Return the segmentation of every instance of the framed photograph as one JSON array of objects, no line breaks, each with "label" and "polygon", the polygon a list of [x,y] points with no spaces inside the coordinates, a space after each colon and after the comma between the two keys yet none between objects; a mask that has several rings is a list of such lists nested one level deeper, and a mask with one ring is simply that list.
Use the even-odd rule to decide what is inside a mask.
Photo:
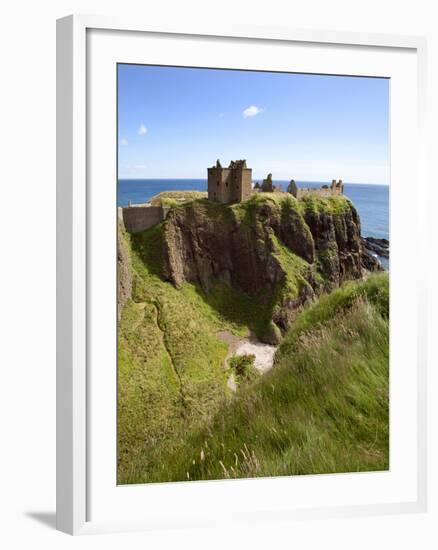
[{"label": "framed photograph", "polygon": [[425,111],[425,42],[419,38],[239,27],[202,29],[152,28],[136,22],[73,15],[57,22],[57,190],[57,526],[70,534],[236,522],[422,511],[426,506],[426,407],[424,234],[425,176],[423,134]]}]

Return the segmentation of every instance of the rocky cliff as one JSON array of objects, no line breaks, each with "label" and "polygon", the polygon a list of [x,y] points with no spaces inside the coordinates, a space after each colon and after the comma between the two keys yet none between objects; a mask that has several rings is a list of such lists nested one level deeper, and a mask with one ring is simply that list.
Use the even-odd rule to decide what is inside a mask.
[{"label": "rocky cliff", "polygon": [[380,269],[378,262],[362,246],[358,213],[350,201],[343,197],[322,198],[311,196],[299,201],[286,194],[260,194],[247,201],[234,205],[216,204],[205,200],[195,201],[172,209],[165,222],[163,239],[164,257],[163,276],[179,288],[185,281],[199,284],[207,294],[213,285],[223,282],[261,301],[271,308],[273,325],[264,340],[274,342],[279,340],[279,329],[286,329],[291,323],[298,308],[324,290],[331,290],[347,279],[361,279],[365,270],[376,271]]},{"label": "rocky cliff", "polygon": [[132,291],[131,265],[129,251],[125,231],[121,223],[119,223],[118,232],[117,258],[118,290],[117,302],[118,304],[118,319],[120,320],[122,310],[127,300],[131,297]]}]

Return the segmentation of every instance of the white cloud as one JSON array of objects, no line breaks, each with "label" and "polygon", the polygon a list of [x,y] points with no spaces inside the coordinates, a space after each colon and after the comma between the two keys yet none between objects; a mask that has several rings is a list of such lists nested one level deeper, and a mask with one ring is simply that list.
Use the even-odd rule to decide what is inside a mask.
[{"label": "white cloud", "polygon": [[146,169],[146,165],[142,164],[137,164],[139,165],[135,165],[135,169],[140,170],[142,170]]},{"label": "white cloud", "polygon": [[121,145],[128,145],[128,140],[126,138],[122,138],[120,142]]},{"label": "white cloud", "polygon": [[148,131],[144,124],[141,124],[138,129],[138,133],[140,136],[145,135]]},{"label": "white cloud", "polygon": [[252,105],[248,107],[242,112],[242,116],[245,118],[253,117],[263,112],[264,109],[258,107],[254,105]]}]

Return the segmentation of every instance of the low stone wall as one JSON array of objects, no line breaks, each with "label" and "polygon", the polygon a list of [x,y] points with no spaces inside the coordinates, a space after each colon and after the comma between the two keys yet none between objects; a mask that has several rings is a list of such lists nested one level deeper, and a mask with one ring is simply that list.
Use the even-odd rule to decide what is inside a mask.
[{"label": "low stone wall", "polygon": [[145,205],[139,206],[131,206],[123,208],[123,220],[126,231],[130,233],[137,233],[145,230],[152,226],[162,222],[166,217],[170,207],[168,207]]},{"label": "low stone wall", "polygon": [[337,196],[341,196],[343,192],[339,189],[332,190],[331,188],[298,188],[296,198],[299,199],[309,195],[317,195],[323,197]]}]

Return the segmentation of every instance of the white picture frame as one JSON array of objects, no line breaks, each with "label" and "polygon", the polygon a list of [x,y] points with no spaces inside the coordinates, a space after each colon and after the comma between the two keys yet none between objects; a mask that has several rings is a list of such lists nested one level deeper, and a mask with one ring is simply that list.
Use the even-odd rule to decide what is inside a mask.
[{"label": "white picture frame", "polygon": [[[234,24],[227,28],[180,28],[176,25],[168,25],[156,30],[141,22],[102,17],[74,15],[58,20],[57,25],[57,529],[72,534],[191,525],[205,525],[215,520],[207,513],[201,517],[173,516],[158,510],[153,520],[149,518],[119,516],[108,512],[107,516],[96,520],[88,514],[91,508],[90,486],[92,482],[93,444],[90,427],[90,413],[93,409],[95,396],[91,389],[91,342],[90,291],[93,287],[90,271],[90,251],[92,247],[90,236],[94,215],[90,203],[89,181],[92,176],[89,165],[92,146],[87,123],[90,119],[89,100],[92,65],[89,61],[90,31],[121,34],[135,32],[136,36],[170,37],[175,43],[195,37],[207,41],[219,40],[233,49],[244,43],[319,45],[317,47],[364,47],[377,56],[389,51],[408,52],[415,56],[415,80],[411,84],[418,100],[415,119],[411,122],[419,128],[408,145],[416,144],[409,172],[415,179],[418,226],[413,229],[416,243],[426,243],[424,222],[420,214],[425,207],[425,148],[424,141],[426,40],[416,37],[294,30],[283,28],[248,28]],[[426,297],[424,261],[414,268],[417,282],[415,300],[411,305],[417,312],[414,366],[416,408],[414,435],[416,440],[415,459],[415,497],[399,500],[384,500],[373,504],[357,501],[349,505],[284,506],[272,515],[280,519],[329,517],[341,515],[374,514],[421,511],[426,509],[426,316],[425,309]],[[229,498],[230,482],[203,482],[195,485],[198,496],[220,490],[221,485],[228,484],[223,498]],[[175,490],[181,499],[187,498],[185,484],[168,484],[154,490],[156,499],[160,490],[166,495]],[[243,480],[236,483],[233,498],[254,486],[255,480]],[[260,515],[260,509],[249,509],[238,520],[257,520],[270,514]],[[420,259],[425,257],[422,244],[416,252]],[[173,46],[169,46],[166,59],[171,59]],[[283,478],[264,482],[281,484]],[[351,74],[348,68],[337,74]],[[312,476],[326,479],[330,476]]]}]

